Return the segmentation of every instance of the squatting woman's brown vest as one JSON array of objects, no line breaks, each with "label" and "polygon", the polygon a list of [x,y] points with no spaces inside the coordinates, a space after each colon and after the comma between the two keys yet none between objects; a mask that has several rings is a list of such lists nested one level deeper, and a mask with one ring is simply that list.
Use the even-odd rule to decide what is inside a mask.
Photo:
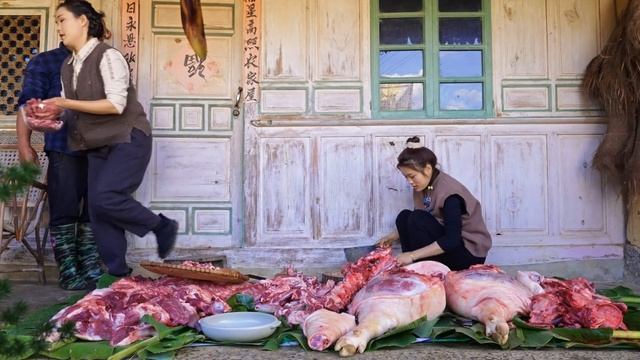
[{"label": "squatting woman's brown vest", "polygon": [[[462,236],[465,246],[472,255],[479,257],[486,257],[492,243],[491,237],[483,220],[481,206],[479,202],[470,192],[466,187],[452,177],[441,171],[431,184],[433,190],[425,190],[426,194],[431,197],[431,201],[432,215],[443,225],[443,218],[442,211],[446,199],[452,195],[458,195],[465,201],[466,212],[462,216]],[[423,192],[413,192],[415,209],[424,209],[423,196]]]}]

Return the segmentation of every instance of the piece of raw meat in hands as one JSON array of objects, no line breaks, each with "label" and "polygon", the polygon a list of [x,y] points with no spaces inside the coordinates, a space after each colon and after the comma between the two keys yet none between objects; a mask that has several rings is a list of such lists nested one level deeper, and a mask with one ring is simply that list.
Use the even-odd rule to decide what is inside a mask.
[{"label": "piece of raw meat in hands", "polygon": [[49,132],[53,132],[62,128],[63,123],[60,119],[63,109],[50,102],[44,102],[37,99],[31,99],[26,102],[25,106],[20,109],[22,113],[23,119],[29,128],[36,131]]},{"label": "piece of raw meat in hands", "polygon": [[305,320],[303,326],[303,331],[308,340],[308,344],[311,349],[318,351],[322,351],[331,346],[337,340],[345,334],[352,330],[356,326],[355,317],[347,313],[338,313],[324,309],[320,309],[308,316]]},{"label": "piece of raw meat in hands", "polygon": [[542,275],[532,272],[520,272],[516,278],[504,273],[498,266],[488,265],[475,265],[466,270],[448,272],[445,282],[448,306],[451,310],[460,315],[482,322],[485,326],[486,335],[500,344],[506,344],[509,334],[509,322],[518,314],[528,314],[532,296],[544,292],[536,281],[542,279]]},{"label": "piece of raw meat in hands", "polygon": [[444,284],[444,276],[441,272],[427,275],[403,268],[397,268],[382,273],[371,280],[357,293],[349,307],[349,312],[358,318],[358,326],[337,341],[335,350],[340,352],[341,357],[354,355],[357,351],[361,353],[365,350],[369,341],[374,338],[383,334],[389,330],[408,324],[425,316],[429,319],[435,319],[444,311],[446,304],[446,298]]}]

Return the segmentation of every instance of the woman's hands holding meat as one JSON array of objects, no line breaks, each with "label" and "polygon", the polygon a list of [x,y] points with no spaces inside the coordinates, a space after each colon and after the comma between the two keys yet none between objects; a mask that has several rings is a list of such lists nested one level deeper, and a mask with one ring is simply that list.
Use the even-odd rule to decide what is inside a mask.
[{"label": "woman's hands holding meat", "polygon": [[407,265],[412,264],[415,260],[414,256],[412,252],[407,252],[400,254],[397,258],[397,260],[400,266],[404,266]]}]

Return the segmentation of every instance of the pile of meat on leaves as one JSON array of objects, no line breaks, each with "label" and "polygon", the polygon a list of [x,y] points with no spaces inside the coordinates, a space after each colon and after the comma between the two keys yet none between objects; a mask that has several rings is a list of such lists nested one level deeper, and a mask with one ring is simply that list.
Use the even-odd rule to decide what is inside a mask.
[{"label": "pile of meat on leaves", "polygon": [[332,346],[344,356],[364,351],[370,340],[390,330],[422,318],[435,319],[448,307],[453,313],[484,323],[487,335],[502,345],[508,340],[511,319],[518,315],[529,316],[530,325],[550,328],[555,326],[572,327],[626,329],[622,319],[627,307],[595,293],[593,285],[584,279],[561,280],[546,278],[535,272],[518,272],[515,278],[494,265],[479,265],[463,271],[451,271],[439,262],[425,261],[399,267],[389,248],[378,249],[343,268],[344,279],[336,284],[332,280],[325,283],[289,269],[271,279],[234,285],[224,285],[166,277],[154,280],[140,277],[124,278],[108,288],[95,290],[75,304],[60,311],[52,320],[57,327],[68,321],[75,323],[76,337],[87,340],[108,340],[113,346],[124,346],[153,334],[153,328],[139,320],[147,313],[167,326],[185,325],[195,327],[200,317],[231,310],[226,300],[238,293],[251,295],[255,300],[257,310],[271,312],[278,317],[285,316],[289,324],[301,326],[311,348],[320,351]]}]

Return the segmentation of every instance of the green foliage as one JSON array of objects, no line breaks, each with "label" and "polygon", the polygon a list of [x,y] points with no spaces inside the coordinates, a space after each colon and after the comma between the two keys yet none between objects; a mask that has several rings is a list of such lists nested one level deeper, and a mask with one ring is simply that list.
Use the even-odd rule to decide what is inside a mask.
[{"label": "green foliage", "polygon": [[77,294],[72,296],[59,303],[42,308],[27,315],[17,324],[17,333],[22,334],[29,334],[33,333],[38,334],[49,334],[53,329],[53,325],[49,323],[49,320],[58,312],[62,309],[75,303],[85,295]]},{"label": "green foliage", "polygon": [[[25,302],[20,301],[8,307],[1,312],[0,316],[2,323],[0,326],[0,360],[5,360],[24,359],[47,350],[48,345],[43,339],[50,334],[54,326],[47,321],[62,308],[70,305],[78,301],[83,296],[79,295],[74,295],[65,301],[34,312],[25,316],[27,309]],[[73,333],[74,325],[70,324],[62,327],[61,334],[67,341],[74,341]],[[5,280],[0,281],[0,292],[5,296],[9,295],[11,288],[9,281]]]},{"label": "green foliage", "polygon": [[[15,331],[15,326],[25,314],[27,310],[27,305],[23,301],[19,301],[0,311],[0,359],[21,359],[32,355],[38,350],[42,348],[42,340],[36,336],[30,335],[17,335]],[[0,201],[7,201],[30,185],[36,178],[40,171],[39,166],[29,163],[25,163],[7,167],[0,166]],[[0,280],[0,299],[8,297],[11,291],[11,287],[8,280]]]},{"label": "green foliage", "polygon": [[40,172],[39,166],[31,163],[21,163],[21,164],[5,167],[0,166],[0,201],[6,201],[16,194],[22,191],[36,179]]},{"label": "green foliage", "polygon": [[74,337],[75,324],[71,322],[65,322],[58,330],[62,339],[70,339]]},{"label": "green foliage", "polygon": [[555,328],[550,331],[558,338],[570,342],[586,344],[602,345],[610,343],[612,341],[613,329],[594,329],[572,328]]},{"label": "green foliage", "polygon": [[245,294],[235,294],[226,301],[231,308],[231,312],[242,312],[255,311],[255,303],[253,297],[249,295]]},{"label": "green foliage", "polygon": [[640,331],[640,310],[633,310],[629,309],[625,315],[623,320],[629,329],[629,330]]},{"label": "green foliage", "polygon": [[122,278],[111,275],[107,273],[104,273],[98,280],[96,286],[99,289],[106,288],[110,287],[113,283],[121,279]]},{"label": "green foliage", "polygon": [[424,317],[407,325],[391,330],[380,336],[371,340],[367,346],[367,350],[376,350],[391,347],[405,347],[415,342],[420,337],[425,337],[430,335],[437,321],[429,321]]},{"label": "green foliage", "polygon": [[156,358],[163,354],[166,356],[187,345],[203,338],[194,331],[194,330],[180,326],[171,328],[159,322],[149,315],[144,315],[142,321],[154,327],[156,334],[152,338],[137,342],[122,349],[118,349],[115,353],[108,358],[108,360],[120,360],[128,358],[136,354],[141,359]]},{"label": "green foliage", "polygon": [[6,324],[13,325],[17,324],[20,319],[25,315],[28,309],[27,305],[24,301],[20,300],[0,312],[0,321]]},{"label": "green foliage", "polygon": [[605,296],[616,302],[621,302],[626,304],[630,308],[636,309],[640,310],[640,295],[636,294],[630,289],[622,286],[620,286],[613,288],[599,291],[600,294]]},{"label": "green foliage", "polygon": [[0,300],[1,300],[9,295],[11,291],[11,285],[8,279],[0,279]]},{"label": "green foliage", "polygon": [[42,352],[42,354],[50,358],[63,360],[70,359],[106,359],[114,353],[115,349],[109,345],[109,342],[105,341],[99,342],[75,342],[67,344],[52,351]]},{"label": "green foliage", "polygon": [[285,317],[280,317],[281,326],[269,337],[261,342],[264,350],[274,351],[278,349],[280,345],[286,342],[296,342],[304,351],[310,351],[307,340],[299,326],[292,326],[287,322]]}]

